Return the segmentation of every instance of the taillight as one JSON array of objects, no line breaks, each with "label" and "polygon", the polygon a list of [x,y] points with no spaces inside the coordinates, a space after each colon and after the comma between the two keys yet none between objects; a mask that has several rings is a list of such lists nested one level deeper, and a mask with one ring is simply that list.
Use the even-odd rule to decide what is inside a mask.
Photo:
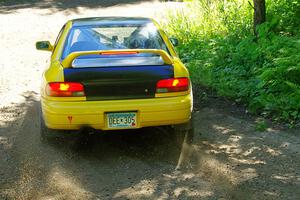
[{"label": "taillight", "polygon": [[186,91],[189,89],[189,79],[187,78],[172,78],[170,79],[166,79],[158,81],[156,87],[156,92],[159,93],[175,92]]},{"label": "taillight", "polygon": [[80,97],[85,96],[84,90],[84,86],[80,83],[72,82],[51,82],[53,83],[48,83],[46,90],[47,95],[55,97]]}]

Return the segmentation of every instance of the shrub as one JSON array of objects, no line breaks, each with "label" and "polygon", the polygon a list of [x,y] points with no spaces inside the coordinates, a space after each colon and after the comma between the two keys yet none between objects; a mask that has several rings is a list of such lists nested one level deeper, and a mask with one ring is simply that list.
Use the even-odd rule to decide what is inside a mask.
[{"label": "shrub", "polygon": [[300,3],[296,1],[281,0],[267,1],[267,17],[268,21],[258,27],[258,32],[259,38],[253,37],[252,24],[252,15],[253,9],[246,0],[232,0],[218,1],[195,0],[185,3],[184,8],[174,11],[168,12],[168,20],[163,22],[165,28],[169,34],[178,37],[182,43],[178,48],[179,54],[190,70],[193,82],[211,87],[217,91],[219,95],[225,96],[248,105],[250,111],[259,113],[265,116],[270,116],[276,120],[288,121],[293,124],[300,119],[300,43],[299,24],[300,18],[299,13]]}]

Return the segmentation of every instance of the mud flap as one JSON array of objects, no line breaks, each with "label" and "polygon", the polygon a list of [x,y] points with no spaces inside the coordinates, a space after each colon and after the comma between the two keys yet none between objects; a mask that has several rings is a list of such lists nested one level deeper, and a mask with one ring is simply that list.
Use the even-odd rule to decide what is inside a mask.
[{"label": "mud flap", "polygon": [[194,131],[193,118],[191,118],[189,122],[184,124],[176,125],[174,127],[174,135],[176,144],[180,150],[180,154],[177,165],[176,166],[176,170],[180,170],[183,166],[187,166],[189,163],[192,152],[192,145],[194,137]]},{"label": "mud flap", "polygon": [[43,142],[49,142],[57,140],[59,137],[59,133],[55,130],[54,130],[47,128],[45,124],[42,116],[40,116],[40,140]]},{"label": "mud flap", "polygon": [[191,118],[190,121],[184,124],[176,125],[174,125],[174,132],[175,136],[181,141],[177,141],[180,143],[178,144],[182,144],[182,142],[186,142],[188,144],[192,144],[194,136],[194,131],[193,118]]},{"label": "mud flap", "polygon": [[68,135],[72,135],[70,133],[70,131],[64,130],[60,130],[50,129],[46,126],[43,118],[42,111],[40,111],[40,138],[41,142],[46,143],[56,142],[64,137]]}]

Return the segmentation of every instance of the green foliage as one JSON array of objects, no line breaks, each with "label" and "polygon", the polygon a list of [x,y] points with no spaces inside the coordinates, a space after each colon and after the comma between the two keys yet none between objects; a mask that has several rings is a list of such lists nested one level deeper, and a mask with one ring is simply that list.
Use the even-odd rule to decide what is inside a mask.
[{"label": "green foliage", "polygon": [[271,1],[267,1],[267,8],[268,8],[270,12],[268,12],[269,14],[268,18],[274,22],[276,22],[276,29],[279,31],[288,33],[292,34],[296,34],[299,33],[300,21],[300,1],[298,0],[269,0]]},{"label": "green foliage", "polygon": [[276,120],[294,122],[299,121],[300,117],[300,25],[300,5],[299,1],[281,0],[267,1],[267,22],[258,27],[258,39],[253,35],[252,26],[252,15],[253,9],[246,0],[228,0],[220,1],[192,0],[184,8],[174,11],[170,11],[168,21],[163,23],[169,34],[178,37],[182,42],[178,49],[180,55],[183,61],[187,64],[194,82],[213,88],[221,95],[232,98],[239,102],[247,104],[251,111],[259,113],[265,116],[273,117]]},{"label": "green foliage", "polygon": [[257,130],[255,131],[260,131],[261,132],[265,131],[268,127],[268,125],[265,120],[261,119],[259,119],[256,123],[255,129]]}]

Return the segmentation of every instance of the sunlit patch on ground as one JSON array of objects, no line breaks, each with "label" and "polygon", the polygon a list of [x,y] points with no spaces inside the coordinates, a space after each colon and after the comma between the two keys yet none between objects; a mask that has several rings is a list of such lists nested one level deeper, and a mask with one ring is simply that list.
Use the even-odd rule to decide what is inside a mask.
[{"label": "sunlit patch on ground", "polygon": [[195,118],[195,134],[193,143],[183,143],[178,149],[173,140],[162,132],[152,131],[139,132],[101,136],[88,136],[80,140],[74,139],[63,139],[51,144],[42,144],[39,137],[39,89],[41,73],[48,63],[46,61],[50,54],[36,51],[33,44],[37,40],[47,40],[54,41],[57,33],[66,20],[79,17],[118,15],[153,16],[157,19],[164,8],[159,2],[149,2],[144,4],[126,4],[103,8],[83,6],[70,10],[66,9],[29,7],[21,8],[1,15],[0,27],[6,27],[0,33],[0,45],[5,51],[1,51],[0,72],[0,199],[114,199],[231,199],[297,199],[300,195],[299,157],[300,149],[299,135],[271,127],[262,132],[255,131],[255,120],[238,117],[217,108],[214,104],[198,108]]},{"label": "sunlit patch on ground", "polygon": [[146,181],[148,180],[143,180],[137,184],[130,186],[132,187],[126,188],[124,189],[114,195],[114,198],[124,197],[125,198],[148,198],[152,196],[155,191],[157,187],[157,181],[154,180],[150,181],[152,180]]}]

